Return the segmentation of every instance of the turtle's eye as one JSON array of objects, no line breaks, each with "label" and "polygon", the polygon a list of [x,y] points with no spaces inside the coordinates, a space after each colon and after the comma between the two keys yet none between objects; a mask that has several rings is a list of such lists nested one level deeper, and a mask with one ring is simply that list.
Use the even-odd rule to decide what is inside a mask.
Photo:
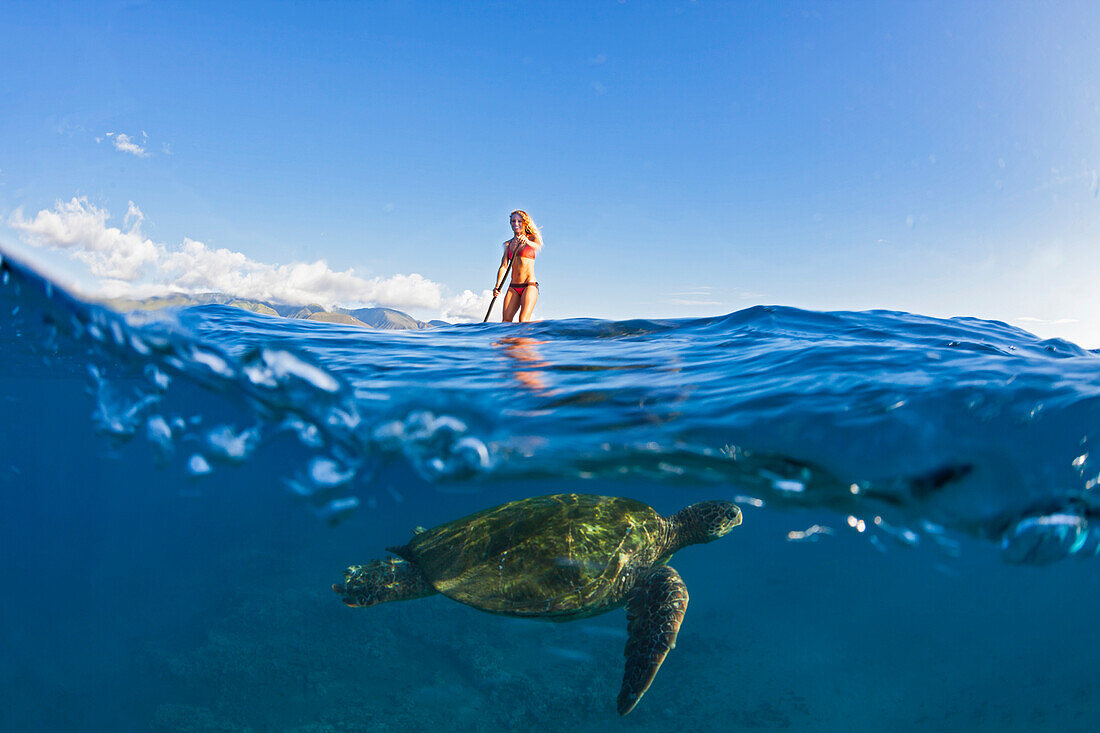
[{"label": "turtle's eye", "polygon": [[724,516],[726,531],[728,531],[740,524],[742,520],[742,515],[739,507],[733,504],[729,504],[725,509]]}]

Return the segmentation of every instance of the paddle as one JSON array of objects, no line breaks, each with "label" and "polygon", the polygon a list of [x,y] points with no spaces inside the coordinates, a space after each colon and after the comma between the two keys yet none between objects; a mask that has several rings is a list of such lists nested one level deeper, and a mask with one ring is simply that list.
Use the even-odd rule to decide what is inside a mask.
[{"label": "paddle", "polygon": [[[496,291],[500,291],[503,287],[505,282],[508,278],[509,273],[513,263],[521,247],[517,244],[511,258],[509,260],[505,273],[495,289]],[[487,321],[498,296],[494,294],[482,323],[488,322]]]}]

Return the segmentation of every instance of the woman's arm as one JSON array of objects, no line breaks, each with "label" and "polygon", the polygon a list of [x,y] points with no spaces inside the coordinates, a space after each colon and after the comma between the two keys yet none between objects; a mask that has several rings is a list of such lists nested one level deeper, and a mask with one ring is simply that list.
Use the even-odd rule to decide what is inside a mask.
[{"label": "woman's arm", "polygon": [[[503,277],[507,269],[509,261],[508,250],[506,247],[497,273],[495,283],[500,284]],[[493,296],[496,297],[500,294],[500,287],[494,287]]]}]

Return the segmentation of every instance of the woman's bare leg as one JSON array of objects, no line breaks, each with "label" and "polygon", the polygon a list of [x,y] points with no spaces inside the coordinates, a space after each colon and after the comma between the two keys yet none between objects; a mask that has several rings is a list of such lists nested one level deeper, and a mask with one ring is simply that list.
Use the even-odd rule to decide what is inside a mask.
[{"label": "woman's bare leg", "polygon": [[538,286],[530,285],[524,289],[522,300],[522,307],[519,318],[519,322],[526,322],[531,320],[531,315],[538,298]]},{"label": "woman's bare leg", "polygon": [[520,308],[520,299],[510,287],[506,291],[502,311],[503,313],[502,322],[511,322]]}]

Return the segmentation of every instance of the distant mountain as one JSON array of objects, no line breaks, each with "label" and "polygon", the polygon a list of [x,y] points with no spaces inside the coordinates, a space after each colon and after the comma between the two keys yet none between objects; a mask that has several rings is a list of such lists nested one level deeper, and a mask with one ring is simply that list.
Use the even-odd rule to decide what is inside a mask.
[{"label": "distant mountain", "polygon": [[245,302],[232,297],[211,293],[199,295],[175,294],[163,296],[156,296],[143,299],[120,298],[99,299],[98,303],[119,312],[148,311],[171,307],[182,307],[211,304],[223,304],[227,305],[234,301]]},{"label": "distant mountain", "polygon": [[387,308],[376,307],[374,308],[364,308],[347,311],[347,313],[373,328],[391,330],[416,330],[428,327],[426,323],[419,321],[404,313],[396,310]]},{"label": "distant mountain", "polygon": [[304,319],[307,320],[358,326],[366,328],[371,328],[372,326],[346,313],[338,313],[321,311],[312,313]]},{"label": "distant mountain", "polygon": [[182,307],[217,304],[238,308],[262,315],[340,324],[369,328],[389,330],[417,330],[440,325],[449,325],[442,321],[422,322],[405,313],[394,309],[378,307],[361,308],[352,310],[339,308],[329,311],[319,304],[288,304],[246,300],[220,293],[203,293],[199,294],[176,294],[140,299],[118,298],[100,300],[101,304],[119,312],[146,311],[170,307]]},{"label": "distant mountain", "polygon": [[273,308],[268,305],[263,303],[238,300],[234,300],[226,305],[251,311],[259,314],[279,316],[278,312]]}]

